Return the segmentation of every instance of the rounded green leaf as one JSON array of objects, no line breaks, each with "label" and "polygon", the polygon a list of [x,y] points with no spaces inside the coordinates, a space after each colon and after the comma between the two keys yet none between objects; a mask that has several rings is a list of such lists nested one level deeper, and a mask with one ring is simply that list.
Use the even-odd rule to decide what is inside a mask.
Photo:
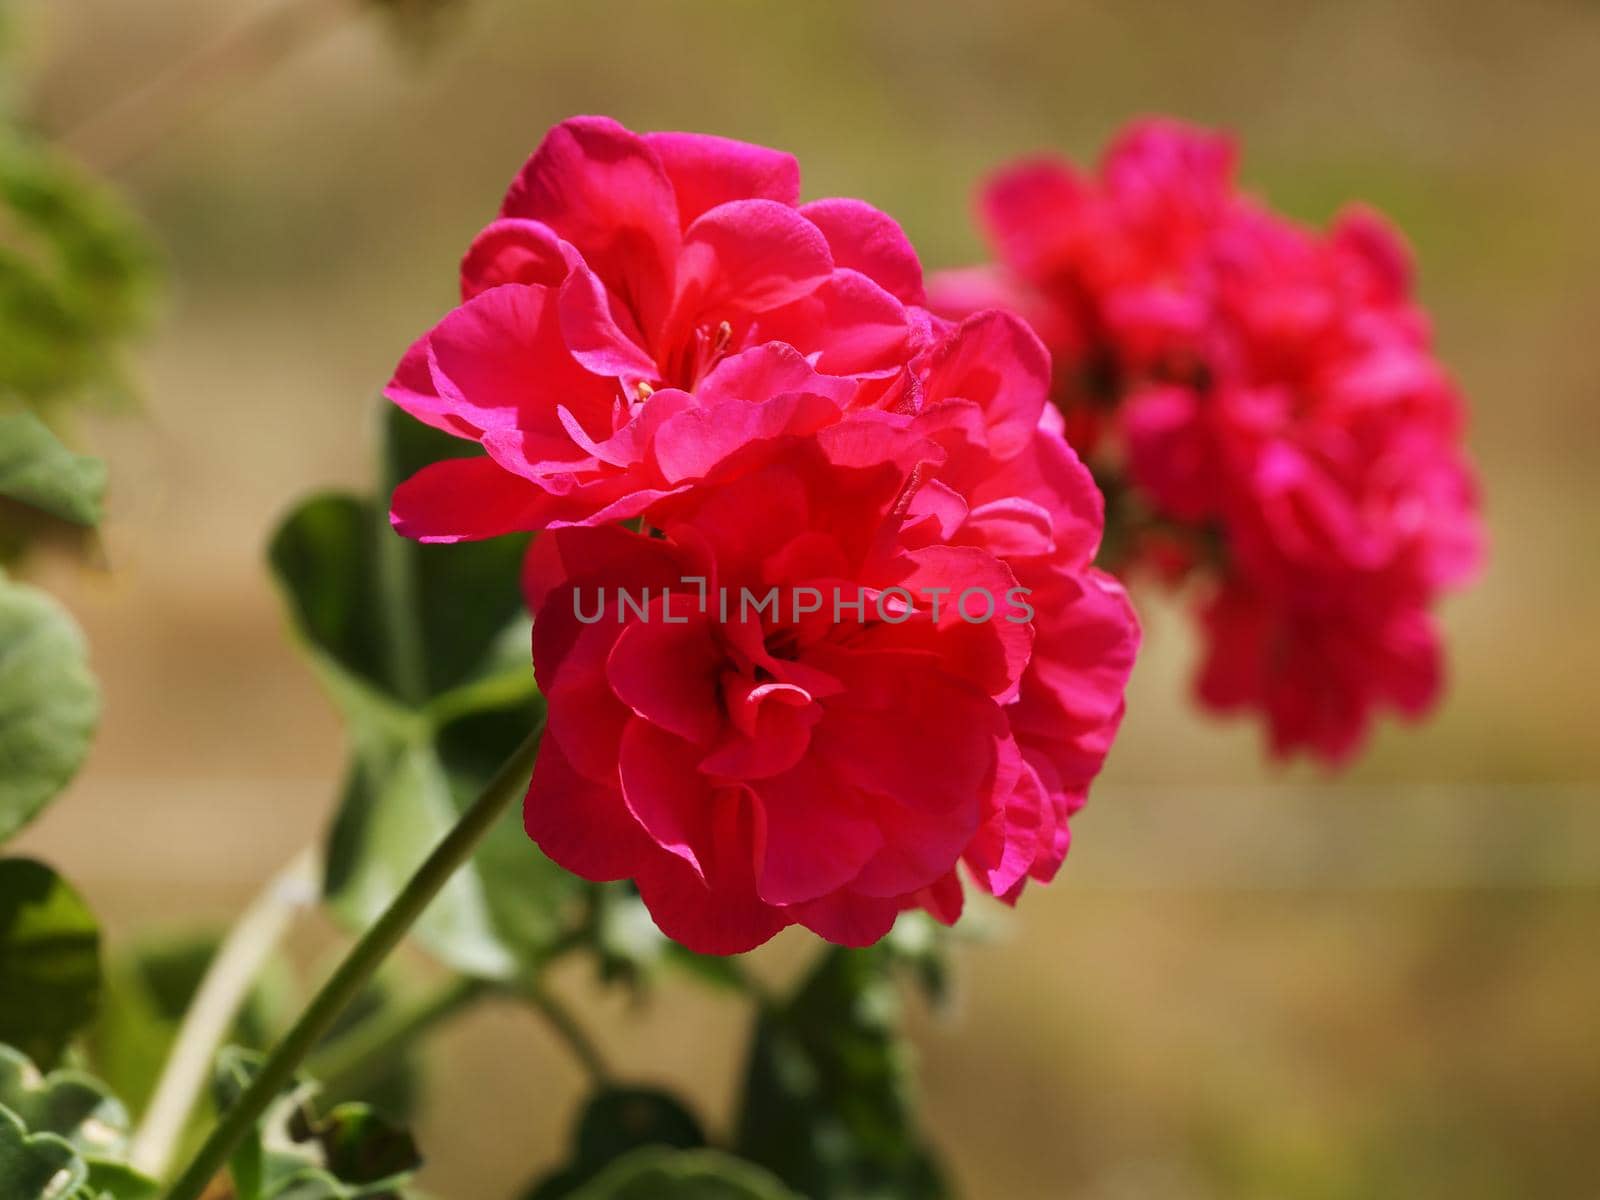
[{"label": "rounded green leaf", "polygon": [[0,842],[36,816],[73,776],[85,758],[99,713],[99,693],[87,665],[85,644],[81,632],[63,609],[43,592],[0,577]]},{"label": "rounded green leaf", "polygon": [[28,1058],[9,1046],[0,1045],[0,1104],[20,1118],[29,1132],[56,1134],[87,1155],[115,1157],[124,1151],[130,1122],[126,1109],[99,1081],[81,1072],[63,1069],[43,1076]]},{"label": "rounded green leaf", "polygon": [[44,423],[28,412],[0,414],[0,494],[27,504],[61,519],[83,525],[96,525],[101,518],[101,506],[106,480],[106,469],[102,460],[77,454],[64,446]]},{"label": "rounded green leaf", "polygon": [[0,1106],[0,1200],[68,1200],[86,1180],[85,1164],[70,1144],[53,1134],[29,1134],[17,1116]]},{"label": "rounded green leaf", "polygon": [[0,1041],[14,1046],[44,1068],[54,1064],[68,1041],[94,1018],[100,991],[99,934],[96,922],[79,895],[48,867],[31,859],[0,859]]}]

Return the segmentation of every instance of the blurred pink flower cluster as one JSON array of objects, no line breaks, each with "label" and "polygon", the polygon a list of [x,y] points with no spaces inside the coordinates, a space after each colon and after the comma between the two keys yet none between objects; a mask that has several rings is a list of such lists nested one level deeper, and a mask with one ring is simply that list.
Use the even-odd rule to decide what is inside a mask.
[{"label": "blurred pink flower cluster", "polygon": [[777,151],[695,134],[636,134],[605,118],[574,118],[553,129],[510,188],[501,213],[465,255],[461,304],[406,353],[387,394],[414,417],[481,446],[482,455],[436,463],[400,486],[392,502],[395,527],[420,540],[449,541],[537,529],[524,579],[535,622],[533,661],[550,717],[524,811],[528,832],[554,861],[591,880],[633,879],[662,930],[697,951],[740,952],[797,922],[840,944],[872,943],[913,906],[954,922],[968,881],[1008,900],[1057,871],[1068,848],[1068,818],[1083,802],[1119,724],[1139,632],[1120,585],[1092,566],[1103,529],[1102,499],[1049,404],[1050,359],[1036,336],[1015,315],[980,311],[955,324],[927,312],[919,258],[895,221],[859,200],[799,202],[798,164]]},{"label": "blurred pink flower cluster", "polygon": [[1054,399],[1073,443],[1107,491],[1113,568],[1193,582],[1207,646],[1197,682],[1201,701],[1217,711],[1260,711],[1277,755],[1303,751],[1337,764],[1361,746],[1379,709],[1416,717],[1433,706],[1442,688],[1443,652],[1433,609],[1442,593],[1467,581],[1483,556],[1477,485],[1462,448],[1463,400],[1431,351],[1429,323],[1414,301],[1408,251],[1397,233],[1373,212],[1348,210],[1325,233],[1291,222],[1238,191],[1234,148],[1229,138],[1169,121],[1148,119],[1126,128],[1091,176],[1054,157],[1028,160],[999,171],[981,191],[980,210],[998,265],[948,273],[933,283],[935,309],[952,317],[997,306],[1022,313],[1052,351]]}]

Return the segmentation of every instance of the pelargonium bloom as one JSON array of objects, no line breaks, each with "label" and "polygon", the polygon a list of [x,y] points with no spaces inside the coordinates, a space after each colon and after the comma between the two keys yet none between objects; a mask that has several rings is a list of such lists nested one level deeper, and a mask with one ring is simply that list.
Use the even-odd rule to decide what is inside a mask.
[{"label": "pelargonium bloom", "polygon": [[1001,172],[985,187],[980,207],[1001,264],[939,278],[935,305],[953,315],[1001,303],[1025,315],[1053,352],[1055,398],[1070,438],[1112,490],[1116,568],[1194,580],[1209,644],[1199,689],[1202,702],[1218,710],[1258,709],[1266,716],[1275,752],[1309,751],[1329,761],[1342,761],[1360,745],[1379,709],[1416,717],[1434,704],[1444,674],[1432,609],[1442,592],[1468,580],[1483,556],[1476,483],[1462,449],[1463,404],[1433,355],[1427,321],[1412,299],[1410,261],[1398,235],[1370,211],[1348,211],[1324,234],[1285,220],[1236,190],[1232,141],[1168,121],[1144,121],[1119,136],[1092,178],[1056,159],[1035,159]]},{"label": "pelargonium bloom", "polygon": [[895,221],[861,201],[837,198],[799,204],[799,168],[788,154],[721,138],[685,133],[637,134],[604,117],[575,117],[555,127],[513,182],[497,218],[476,239],[461,264],[462,303],[408,351],[386,393],[418,419],[484,446],[488,456],[439,463],[407,483],[394,497],[396,524],[406,535],[434,541],[627,518],[686,483],[663,472],[650,454],[657,430],[676,413],[738,395],[752,375],[807,367],[831,381],[813,389],[845,408],[891,403],[926,326],[921,268],[914,250]]},{"label": "pelargonium bloom", "polygon": [[438,463],[401,485],[393,500],[394,525],[409,536],[442,541],[537,529],[525,570],[536,675],[548,702],[548,726],[524,808],[527,831],[552,859],[590,880],[632,879],[661,928],[696,951],[736,953],[795,923],[845,945],[875,942],[908,907],[954,922],[966,882],[1012,903],[1030,880],[1050,880],[1068,850],[1070,817],[1083,802],[1119,724],[1139,631],[1119,584],[1091,567],[1103,525],[1102,499],[1048,404],[1049,355],[1018,317],[987,312],[955,325],[925,311],[917,256],[892,220],[854,200],[797,205],[794,161],[773,151],[695,135],[635,135],[604,119],[580,118],[556,127],[513,187],[503,216],[476,241],[464,264],[464,303],[406,354],[388,394],[416,417],[481,444],[487,456]]},{"label": "pelargonium bloom", "polygon": [[[1004,557],[976,542],[927,538],[916,500],[946,456],[911,424],[863,413],[808,436],[753,442],[718,468],[710,482],[651,508],[648,534],[607,526],[558,529],[535,541],[528,572],[536,671],[550,702],[550,724],[524,809],[529,833],[555,861],[590,879],[633,879],[662,930],[694,950],[741,952],[796,922],[839,944],[863,945],[881,938],[904,908],[920,907],[953,922],[963,907],[959,867],[982,889],[1013,900],[1028,878],[1051,878],[1067,848],[1067,822],[1115,733],[1137,633],[1119,591],[1068,551],[1059,566],[1070,593],[1061,608],[1042,617]],[[1057,640],[1048,660],[1037,653],[1045,637]],[[1074,513],[1075,525],[1093,526],[1090,511]]]}]

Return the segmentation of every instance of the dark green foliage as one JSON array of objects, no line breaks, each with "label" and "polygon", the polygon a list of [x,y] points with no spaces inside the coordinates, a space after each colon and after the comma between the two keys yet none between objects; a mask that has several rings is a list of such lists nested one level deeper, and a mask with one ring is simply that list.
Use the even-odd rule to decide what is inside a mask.
[{"label": "dark green foliage", "polygon": [[[519,575],[526,537],[451,546],[420,546],[398,537],[388,526],[385,503],[343,494],[314,497],[289,514],[272,541],[269,555],[306,648],[347,721],[353,753],[329,839],[325,891],[336,912],[358,926],[375,918],[459,813],[543,715],[528,648],[529,624],[522,608]],[[469,868],[458,873],[419,923],[417,934],[440,958],[464,972],[495,980],[516,977],[552,950],[581,894],[581,885],[545,859],[522,833],[520,814],[511,811],[490,833]],[[471,448],[388,408],[384,414],[383,493],[424,464]]]},{"label": "dark green foliage", "polygon": [[0,1042],[11,1044],[43,1067],[55,1064],[69,1040],[89,1024],[96,1012],[101,986],[98,926],[80,897],[46,865],[28,858],[0,859]]},{"label": "dark green foliage", "polygon": [[[237,1200],[395,1200],[408,1194],[407,1185],[422,1161],[411,1135],[365,1105],[347,1102],[321,1115],[311,1101],[316,1085],[298,1079],[279,1096],[233,1154],[229,1168]],[[237,1047],[228,1047],[220,1054],[214,1081],[214,1100],[220,1113],[235,1104],[260,1068],[260,1056]]]},{"label": "dark green foliage", "polygon": [[569,1162],[545,1177],[528,1192],[525,1200],[555,1200],[580,1194],[586,1184],[622,1157],[646,1147],[689,1149],[706,1145],[706,1138],[696,1117],[674,1097],[660,1090],[632,1087],[605,1087],[587,1102],[576,1126]]},{"label": "dark green foliage", "polygon": [[648,1147],[628,1155],[572,1195],[572,1200],[802,1200],[766,1171],[728,1155],[712,1150],[675,1151]]},{"label": "dark green foliage", "polygon": [[99,713],[99,692],[88,669],[83,637],[66,612],[42,591],[12,582],[0,573],[0,841],[4,841],[40,812],[73,777],[86,755]]},{"label": "dark green foliage", "polygon": [[937,1162],[918,1130],[911,1095],[909,1048],[899,1033],[901,1002],[890,973],[891,953],[882,946],[866,950],[830,949],[791,999],[759,1015],[750,1053],[736,1139],[737,1153],[775,1172],[788,1186],[815,1200],[932,1200],[950,1195]]}]

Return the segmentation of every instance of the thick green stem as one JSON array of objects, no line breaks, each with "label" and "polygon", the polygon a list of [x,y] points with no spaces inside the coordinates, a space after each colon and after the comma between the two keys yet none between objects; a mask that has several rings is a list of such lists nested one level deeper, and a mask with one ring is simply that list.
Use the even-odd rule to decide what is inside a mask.
[{"label": "thick green stem", "polygon": [[534,729],[375,922],[356,943],[292,1027],[272,1051],[252,1083],[214,1129],[187,1168],[167,1192],[167,1200],[196,1200],[267,1107],[293,1078],[296,1069],[372,976],[502,813],[524,791],[537,753],[540,730]]}]

